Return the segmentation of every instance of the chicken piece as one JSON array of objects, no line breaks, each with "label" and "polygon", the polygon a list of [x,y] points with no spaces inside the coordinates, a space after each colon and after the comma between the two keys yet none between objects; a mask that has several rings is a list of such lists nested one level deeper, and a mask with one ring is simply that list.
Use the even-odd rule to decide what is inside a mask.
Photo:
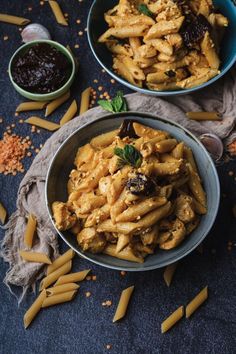
[{"label": "chicken piece", "polygon": [[67,230],[74,226],[77,220],[77,218],[75,214],[70,210],[68,205],[66,203],[60,202],[54,202],[52,206],[54,221],[55,219],[56,228],[57,226],[58,230],[63,231]]},{"label": "chicken piece", "polygon": [[153,245],[154,247],[157,243],[158,239],[158,227],[156,224],[151,230],[145,233],[142,233],[140,236],[142,243],[144,246],[149,245]]},{"label": "chicken piece", "polygon": [[83,193],[81,197],[76,201],[73,202],[73,208],[78,218],[79,213],[80,214],[88,214],[94,209],[102,207],[106,202],[106,198],[103,196],[98,196],[93,193],[95,192],[91,192],[87,193]]},{"label": "chicken piece", "polygon": [[80,171],[73,169],[70,174],[67,186],[68,194],[70,194],[77,189],[79,185],[82,181],[86,174],[85,172]]},{"label": "chicken piece", "polygon": [[92,253],[98,253],[102,252],[106,245],[106,238],[104,234],[102,233],[98,233],[95,228],[91,227],[92,228],[84,228],[77,236],[77,240],[79,245],[82,249],[84,251],[89,251]]},{"label": "chicken piece", "polygon": [[172,224],[172,228],[169,231],[170,235],[168,239],[162,243],[160,243],[159,247],[162,249],[168,250],[172,249],[176,247],[183,241],[186,234],[186,230],[185,226],[183,222],[177,218]]},{"label": "chicken piece", "polygon": [[191,222],[195,217],[195,213],[193,209],[193,200],[190,196],[181,194],[176,200],[176,206],[175,213],[178,219],[179,218],[182,222],[186,223]]},{"label": "chicken piece", "polygon": [[101,195],[107,196],[108,191],[112,182],[112,177],[110,176],[106,176],[108,177],[102,177],[99,182],[98,188]]}]

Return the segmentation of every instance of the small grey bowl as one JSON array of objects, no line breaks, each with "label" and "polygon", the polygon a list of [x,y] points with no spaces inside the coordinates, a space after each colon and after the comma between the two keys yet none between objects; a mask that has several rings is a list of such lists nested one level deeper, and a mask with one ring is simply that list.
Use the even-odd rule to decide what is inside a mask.
[{"label": "small grey bowl", "polygon": [[78,246],[76,237],[67,231],[63,232],[56,230],[62,238],[78,255],[104,267],[120,270],[129,271],[142,271],[151,270],[166,266],[183,258],[197,247],[203,240],[209,232],[215,220],[218,211],[220,196],[220,186],[217,172],[213,162],[210,156],[198,139],[187,130],[178,124],[166,119],[162,119],[150,114],[131,112],[126,112],[106,116],[85,125],[77,130],[65,140],[56,153],[50,165],[46,180],[46,201],[48,210],[51,220],[55,227],[53,219],[51,206],[54,201],[66,201],[68,196],[67,191],[67,183],[70,171],[73,169],[73,162],[78,148],[88,142],[95,136],[108,131],[118,128],[125,118],[132,119],[154,128],[168,131],[175,138],[186,143],[193,151],[205,189],[207,195],[208,213],[202,217],[198,227],[181,245],[174,249],[167,251],[157,249],[154,254],[148,256],[143,264],[139,264],[119,259],[103,254],[92,254],[88,252],[82,252]]}]

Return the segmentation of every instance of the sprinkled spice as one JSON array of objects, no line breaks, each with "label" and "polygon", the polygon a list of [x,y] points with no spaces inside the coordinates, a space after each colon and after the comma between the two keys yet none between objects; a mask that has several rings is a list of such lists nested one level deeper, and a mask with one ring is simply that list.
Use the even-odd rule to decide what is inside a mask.
[{"label": "sprinkled spice", "polygon": [[0,172],[6,175],[9,174],[16,175],[17,172],[24,172],[23,164],[21,162],[23,158],[27,156],[27,151],[31,143],[26,139],[16,135],[15,134],[11,135],[7,133],[4,133],[3,138],[0,142]]}]

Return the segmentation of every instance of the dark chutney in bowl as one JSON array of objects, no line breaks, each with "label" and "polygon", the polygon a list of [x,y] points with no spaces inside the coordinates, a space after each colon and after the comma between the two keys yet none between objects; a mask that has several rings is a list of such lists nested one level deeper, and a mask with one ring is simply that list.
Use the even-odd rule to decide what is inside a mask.
[{"label": "dark chutney in bowl", "polygon": [[72,71],[72,64],[64,54],[56,48],[47,43],[38,43],[33,46],[28,48],[25,52],[19,54],[13,61],[11,70],[13,79],[16,84],[23,89],[32,93],[43,94],[54,92],[63,86],[67,82],[71,75]]}]

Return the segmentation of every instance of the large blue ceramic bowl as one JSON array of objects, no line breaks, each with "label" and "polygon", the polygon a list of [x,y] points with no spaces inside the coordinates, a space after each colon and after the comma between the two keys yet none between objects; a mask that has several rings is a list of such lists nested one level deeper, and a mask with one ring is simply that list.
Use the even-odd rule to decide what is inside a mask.
[{"label": "large blue ceramic bowl", "polygon": [[53,224],[51,205],[55,201],[65,201],[68,199],[67,188],[67,183],[70,171],[74,168],[73,163],[78,147],[83,145],[90,141],[93,137],[102,133],[118,128],[125,118],[134,119],[139,122],[154,128],[168,131],[175,138],[186,143],[193,151],[205,189],[207,196],[207,204],[208,210],[207,214],[202,217],[198,227],[181,245],[174,249],[168,251],[164,251],[159,249],[152,255],[148,256],[143,264],[139,264],[114,258],[103,254],[93,254],[81,251],[77,244],[76,237],[68,232],[63,232],[57,231],[65,242],[72,248],[82,257],[102,266],[110,268],[128,271],[143,271],[150,270],[162,267],[172,263],[184,257],[196,248],[203,240],[210,230],[215,220],[218,210],[220,195],[220,189],[218,177],[214,164],[204,147],[191,133],[176,123],[170,121],[165,119],[161,119],[149,114],[132,112],[126,113],[126,112],[106,116],[83,126],[73,133],[61,146],[56,153],[51,163],[47,177],[46,184],[46,199],[48,211]]},{"label": "large blue ceramic bowl", "polygon": [[98,39],[102,33],[106,31],[108,27],[104,19],[104,13],[113,7],[118,3],[118,0],[95,0],[92,5],[88,17],[87,30],[90,47],[95,57],[102,67],[115,79],[122,84],[133,90],[146,94],[160,96],[167,96],[188,94],[206,87],[214,82],[224,75],[232,66],[236,60],[236,0],[212,0],[216,8],[229,19],[229,25],[226,29],[223,41],[221,46],[220,57],[222,63],[220,69],[221,70],[220,74],[203,84],[190,89],[183,89],[171,91],[157,91],[141,88],[131,84],[115,73],[112,68],[112,56],[104,44],[98,43]]}]

